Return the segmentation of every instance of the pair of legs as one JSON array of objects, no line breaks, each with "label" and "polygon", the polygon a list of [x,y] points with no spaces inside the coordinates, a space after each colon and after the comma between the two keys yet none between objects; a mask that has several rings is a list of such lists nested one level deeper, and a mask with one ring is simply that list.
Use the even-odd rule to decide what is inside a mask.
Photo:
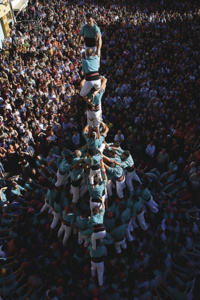
[{"label": "pair of legs", "polygon": [[93,279],[96,275],[96,271],[97,273],[99,286],[102,286],[103,285],[103,281],[104,267],[104,262],[100,262],[98,263],[91,261],[91,272]]},{"label": "pair of legs", "polygon": [[93,232],[91,237],[92,247],[93,250],[96,250],[96,240],[99,239],[100,241],[106,236],[106,232],[104,229],[103,231],[95,232]]},{"label": "pair of legs", "polygon": [[99,128],[101,121],[101,117],[102,113],[100,108],[98,111],[91,110],[87,110],[87,123],[89,127],[88,128],[88,136],[90,137],[92,132],[92,128],[94,128],[94,129],[97,134],[97,138],[101,137],[100,136],[100,133]]}]

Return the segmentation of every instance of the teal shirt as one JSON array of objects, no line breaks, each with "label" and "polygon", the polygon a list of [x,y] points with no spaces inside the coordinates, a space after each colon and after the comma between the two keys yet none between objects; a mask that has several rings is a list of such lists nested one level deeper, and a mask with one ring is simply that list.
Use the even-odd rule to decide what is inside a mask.
[{"label": "teal shirt", "polygon": [[[101,100],[105,91],[105,89],[103,89],[98,93],[96,94],[94,98],[92,103],[96,106],[100,104],[101,102]],[[87,95],[90,100],[91,100],[93,92],[91,89],[90,91]]]},{"label": "teal shirt", "polygon": [[59,168],[62,173],[66,173],[70,170],[71,166],[71,164],[64,158],[61,163],[59,167]]},{"label": "teal shirt", "polygon": [[133,202],[132,196],[127,199],[126,207],[131,209],[131,211],[132,211],[134,204],[134,200]]},{"label": "teal shirt", "polygon": [[82,65],[82,71],[86,73],[87,74],[91,72],[98,72],[99,68],[99,57],[96,55],[92,56],[91,56],[83,60]]},{"label": "teal shirt", "polygon": [[177,171],[178,169],[178,165],[177,164],[173,164],[173,162],[170,162],[168,165],[168,169],[172,171]]},{"label": "teal shirt", "polygon": [[139,197],[139,201],[137,203],[135,200],[133,207],[133,216],[136,216],[137,215],[137,211],[138,212],[142,209],[143,205],[143,201],[142,198]]},{"label": "teal shirt", "polygon": [[128,224],[123,224],[121,225],[113,230],[112,229],[111,236],[116,240],[118,240],[124,237],[126,233],[126,230],[128,226]]},{"label": "teal shirt", "polygon": [[93,148],[98,149],[102,144],[106,136],[102,136],[98,139],[92,139],[87,137],[87,134],[85,130],[82,134],[85,139],[87,144],[89,148]]},{"label": "teal shirt", "polygon": [[[120,178],[123,174],[123,168],[120,166],[116,164],[115,168],[108,167],[107,171],[116,178]],[[116,160],[117,162],[117,159]]]},{"label": "teal shirt", "polygon": [[94,258],[96,258],[104,256],[106,253],[106,247],[101,245],[100,245],[95,249],[97,250],[93,250],[91,244],[88,248],[88,249],[90,252],[90,256]]},{"label": "teal shirt", "polygon": [[48,165],[48,168],[50,172],[50,174],[51,172],[54,176],[57,171],[58,167],[58,166],[56,162],[54,162],[56,166],[56,170],[54,170],[54,168],[52,166]]},{"label": "teal shirt", "polygon": [[64,152],[64,149],[61,153],[62,156],[65,157],[65,155],[69,153],[72,154],[72,153],[73,152],[68,149],[67,148]]},{"label": "teal shirt", "polygon": [[151,194],[148,188],[144,188],[146,189],[142,190],[141,196],[144,200],[145,201],[150,199],[151,195]]},{"label": "teal shirt", "polygon": [[94,23],[93,24],[90,28],[87,24],[83,25],[79,33],[81,35],[79,36],[84,36],[90,38],[96,38],[96,34],[98,33],[101,37],[101,32],[99,27]]},{"label": "teal shirt", "polygon": [[56,191],[48,189],[46,195],[46,199],[48,204],[52,206],[53,204],[54,198],[56,194]]},{"label": "teal shirt", "polygon": [[106,235],[104,239],[103,239],[101,244],[107,246],[105,245],[110,245],[114,243],[114,241],[111,235],[107,232],[106,231]]},{"label": "teal shirt", "polygon": [[75,221],[75,217],[73,213],[69,213],[67,216],[64,210],[62,213],[62,217],[64,221],[70,223],[70,225],[73,225]]},{"label": "teal shirt", "polygon": [[154,173],[150,171],[151,172],[145,173],[151,180],[156,181],[158,180],[158,178],[157,174]]},{"label": "teal shirt", "polygon": [[95,155],[91,157],[86,158],[83,160],[91,166],[94,166],[99,164],[99,166],[102,158],[103,157],[99,154],[98,154],[96,155]]},{"label": "teal shirt", "polygon": [[32,179],[31,178],[31,183],[26,182],[24,188],[29,191],[31,191],[37,187],[37,183]]},{"label": "teal shirt", "polygon": [[104,217],[105,211],[105,209],[101,208],[103,209],[98,214],[91,216],[90,220],[88,222],[89,227],[91,227],[95,224],[103,224]]},{"label": "teal shirt", "polygon": [[99,184],[95,185],[94,188],[91,188],[91,186],[89,182],[87,182],[88,189],[90,196],[90,197],[94,198],[98,198],[101,199],[102,197],[103,192],[105,189],[107,184],[107,180],[105,180]]},{"label": "teal shirt", "polygon": [[54,147],[56,148],[53,148],[49,151],[53,154],[55,154],[59,156],[60,155],[59,151],[59,147],[57,146]]},{"label": "teal shirt", "polygon": [[11,190],[11,194],[14,195],[18,195],[18,197],[21,193],[22,190],[23,192],[24,188],[19,185],[18,184],[18,189],[12,188]]},{"label": "teal shirt", "polygon": [[166,183],[170,183],[174,181],[174,179],[173,174],[169,175],[168,176],[167,172],[165,172],[161,175],[160,179],[165,181]]},{"label": "teal shirt", "polygon": [[[115,150],[117,154],[117,155],[121,157],[121,156],[124,151],[120,146],[116,149]],[[112,146],[115,148],[113,145],[115,144],[113,143],[109,143],[108,151],[111,151],[112,150]]]},{"label": "teal shirt", "polygon": [[37,166],[41,165],[45,165],[46,167],[47,163],[46,159],[42,157],[39,161],[39,159],[36,159],[36,164]]},{"label": "teal shirt", "polygon": [[108,219],[110,218],[104,218],[104,226],[106,227],[106,231],[110,231],[109,232],[113,230],[115,227],[115,219],[113,218]]},{"label": "teal shirt", "polygon": [[86,217],[84,218],[80,217],[82,216],[77,216],[76,218],[76,222],[78,229],[84,230],[88,229],[87,228],[88,219]]},{"label": "teal shirt", "polygon": [[129,155],[128,158],[127,157],[124,161],[123,159],[121,163],[122,164],[122,168],[129,168],[133,166],[134,164],[134,163],[133,159],[131,155]]},{"label": "teal shirt", "polygon": [[72,169],[71,172],[71,177],[72,181],[77,181],[82,177],[83,171],[81,167],[80,169],[76,170],[78,169]]},{"label": "teal shirt", "polygon": [[131,214],[131,209],[130,208],[126,208],[121,214],[121,219],[122,223],[126,223],[130,220]]},{"label": "teal shirt", "polygon": [[61,203],[58,203],[54,201],[53,205],[56,212],[60,215],[62,215],[63,208]]},{"label": "teal shirt", "polygon": [[7,200],[5,192],[5,190],[1,190],[1,197],[2,201],[1,199],[2,202],[6,202]]}]

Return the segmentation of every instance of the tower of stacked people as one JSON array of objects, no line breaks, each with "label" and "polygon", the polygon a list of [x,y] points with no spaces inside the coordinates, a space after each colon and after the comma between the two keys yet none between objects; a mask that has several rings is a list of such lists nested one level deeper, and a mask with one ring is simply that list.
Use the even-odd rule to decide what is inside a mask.
[{"label": "tower of stacked people", "polygon": [[[84,38],[85,44],[85,57],[82,62],[82,71],[85,76],[80,85],[80,95],[86,102],[87,123],[82,133],[86,142],[85,146],[72,152],[67,150],[57,172],[57,181],[55,182],[56,192],[59,192],[70,178],[71,179],[70,192],[72,196],[72,205],[66,205],[64,211],[60,214],[58,209],[54,208],[52,212],[53,216],[51,227],[53,230],[61,218],[61,226],[58,232],[58,237],[61,238],[63,233],[63,245],[66,245],[72,231],[75,235],[78,230],[78,242],[81,246],[84,241],[84,246],[89,248],[91,259],[91,272],[93,277],[98,276],[98,286],[103,286],[104,258],[106,254],[106,245],[113,242],[116,253],[120,258],[122,254],[122,250],[127,248],[127,241],[131,243],[135,238],[133,234],[134,229],[139,225],[144,232],[149,228],[145,221],[144,215],[145,211],[144,202],[154,214],[158,212],[158,204],[154,201],[145,181],[143,184],[136,173],[134,166],[134,161],[129,151],[121,148],[121,133],[119,133],[119,139],[114,143],[106,144],[106,137],[109,130],[102,118],[101,101],[106,88],[107,79],[103,76],[99,74],[101,49],[102,42],[100,29],[95,23],[91,13],[86,13],[86,19],[87,23],[80,29],[78,44],[80,48],[82,38]],[[89,203],[90,211],[84,208],[85,196],[88,190],[89,194]],[[41,211],[47,209],[51,209],[51,205],[46,202]],[[118,214],[114,213],[113,206],[118,206]],[[137,193],[134,193],[133,179],[137,188]],[[127,189],[126,198],[124,194],[125,187]],[[113,190],[117,194],[114,198]],[[46,201],[50,201],[47,194]],[[106,213],[106,226],[104,221]]]}]

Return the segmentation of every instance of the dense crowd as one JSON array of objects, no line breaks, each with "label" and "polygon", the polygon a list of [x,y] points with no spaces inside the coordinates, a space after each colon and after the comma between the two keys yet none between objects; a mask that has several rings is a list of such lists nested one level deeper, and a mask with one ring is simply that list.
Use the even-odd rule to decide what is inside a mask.
[{"label": "dense crowd", "polygon": [[[197,1],[109,1],[77,1],[73,2],[36,0],[31,2],[26,10],[17,16],[18,20],[0,50],[0,188],[0,253],[1,265],[0,283],[2,299],[55,299],[110,299],[176,299],[192,299],[196,276],[200,274],[199,252],[200,248],[199,223],[200,193],[200,120],[199,108],[200,84],[200,57],[199,52],[200,8]],[[82,61],[87,60],[84,41],[80,39],[80,32],[89,11],[98,29],[103,43],[98,39],[97,52],[100,57],[99,75],[101,79],[98,94],[85,97],[82,90],[87,69]],[[101,121],[96,131],[88,120],[88,107],[92,106],[91,97],[101,105]],[[40,21],[39,33],[35,35],[34,24],[29,19]]]}]

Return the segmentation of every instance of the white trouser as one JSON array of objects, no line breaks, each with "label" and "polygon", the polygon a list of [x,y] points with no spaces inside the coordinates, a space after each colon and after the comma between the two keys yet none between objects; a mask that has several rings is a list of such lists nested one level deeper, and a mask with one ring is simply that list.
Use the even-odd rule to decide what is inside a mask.
[{"label": "white trouser", "polygon": [[106,145],[105,145],[104,141],[102,144],[98,149],[103,153],[104,150]]},{"label": "white trouser", "polygon": [[86,185],[84,179],[81,184],[80,193],[80,198],[82,198],[86,193],[88,189],[87,184]]},{"label": "white trouser", "polygon": [[121,182],[120,182],[116,180],[116,189],[117,195],[120,199],[124,197],[123,190],[125,187],[125,176]]},{"label": "white trouser", "polygon": [[80,186],[76,187],[75,187],[71,185],[71,192],[73,195],[72,203],[73,201],[73,203],[77,203],[79,198],[79,196]]},{"label": "white trouser", "polygon": [[57,176],[57,180],[55,184],[56,187],[58,187],[65,184],[66,174],[62,175],[58,172],[60,171],[58,169],[56,176]]},{"label": "white trouser", "polygon": [[97,273],[99,286],[102,286],[103,285],[103,281],[104,267],[104,262],[100,262],[98,263],[91,261],[91,273],[94,278],[96,275],[96,271]]},{"label": "white trouser", "polygon": [[111,197],[113,193],[112,192],[112,183],[113,185],[112,181],[112,179],[109,184],[107,186],[107,191],[108,197]]},{"label": "white trouser", "polygon": [[61,225],[61,226],[58,232],[58,237],[59,239],[64,231],[63,243],[64,247],[67,243],[67,242],[72,230],[72,226],[68,226],[63,224],[62,222]]},{"label": "white trouser", "polygon": [[41,209],[40,211],[41,213],[47,210],[48,208],[48,213],[50,214],[52,210],[50,205],[46,202],[46,197],[45,199],[45,203]]},{"label": "white trouser", "polygon": [[129,242],[135,240],[135,237],[130,233],[133,231],[132,220],[130,220],[128,226],[126,230],[126,237]]},{"label": "white trouser", "polygon": [[[95,90],[99,90],[101,86],[101,79],[97,79],[99,80],[85,81],[85,82],[82,88],[81,87],[80,96],[84,97],[87,96],[87,95],[93,87]],[[98,74],[98,71],[97,72]]]},{"label": "white trouser", "polygon": [[130,221],[131,223],[131,225],[133,229],[138,228],[138,224],[136,222],[135,217],[132,217]]},{"label": "white trouser", "polygon": [[149,201],[144,201],[145,203],[153,213],[157,213],[158,211],[158,207],[157,209],[158,205],[153,199],[152,194],[151,197]]},{"label": "white trouser", "polygon": [[88,126],[90,126],[99,127],[101,122],[101,118],[102,112],[100,108],[98,111],[89,110],[88,108],[87,113],[87,122]]},{"label": "white trouser", "polygon": [[88,239],[87,241],[88,237],[87,235],[82,235],[81,232],[78,232],[78,244],[81,245],[84,241],[84,247],[87,247],[88,245]]},{"label": "white trouser", "polygon": [[135,170],[134,170],[131,172],[125,171],[126,183],[127,187],[129,191],[130,192],[134,190],[132,182],[133,180],[137,181],[141,184],[140,178],[138,176]]},{"label": "white trouser", "polygon": [[93,209],[96,205],[97,206],[101,209],[102,209],[102,202],[92,202],[92,197],[90,197],[90,203],[91,217],[93,214]]},{"label": "white trouser", "polygon": [[91,237],[92,247],[93,250],[96,250],[96,240],[98,239],[102,240],[106,235],[106,231],[104,229],[103,231],[95,232],[93,232]]},{"label": "white trouser", "polygon": [[114,243],[114,248],[115,246],[116,253],[119,253],[117,254],[121,253],[121,248],[126,249],[127,247],[126,241],[125,238],[121,241],[117,242]]},{"label": "white trouser", "polygon": [[137,214],[137,219],[141,228],[143,229],[141,230],[145,230],[144,231],[148,229],[148,227],[145,221],[144,215],[144,211],[139,214]]},{"label": "white trouser", "polygon": [[53,211],[51,213],[53,216],[53,220],[51,224],[50,228],[53,229],[55,228],[59,221],[59,214]]},{"label": "white trouser", "polygon": [[97,175],[98,179],[102,179],[101,169],[93,170],[91,169],[93,168],[90,168],[89,181],[92,186],[94,183],[94,176]]}]

